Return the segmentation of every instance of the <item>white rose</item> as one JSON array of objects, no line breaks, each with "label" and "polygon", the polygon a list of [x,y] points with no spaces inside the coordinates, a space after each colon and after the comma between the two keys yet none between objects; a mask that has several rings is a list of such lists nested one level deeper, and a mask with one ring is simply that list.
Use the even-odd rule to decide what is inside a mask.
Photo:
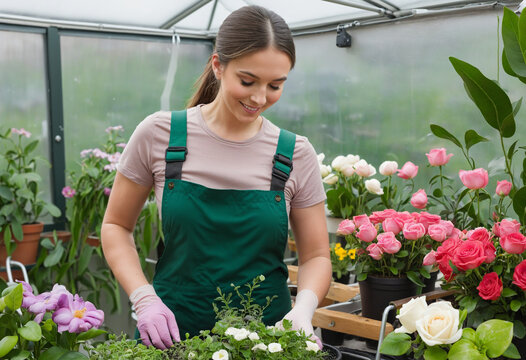
[{"label": "white rose", "polygon": [[354,166],[356,174],[357,174],[362,177],[369,177],[375,174],[376,172],[375,168],[364,160],[362,159],[355,163]]},{"label": "white rose", "polygon": [[376,170],[375,167],[370,164],[368,165],[369,167],[369,175],[367,176],[371,177],[369,176],[374,176],[376,174]]},{"label": "white rose", "polygon": [[310,341],[306,341],[306,350],[311,351],[318,352],[320,349],[317,343],[315,342]]},{"label": "white rose", "polygon": [[380,174],[381,174],[385,176],[390,176],[396,173],[398,168],[398,163],[395,161],[385,161],[380,165],[379,170]]},{"label": "white rose", "polygon": [[376,179],[371,179],[369,180],[365,180],[365,186],[367,190],[371,193],[379,195],[381,195],[383,194],[383,190],[380,182]]},{"label": "white rose", "polygon": [[320,166],[325,158],[325,154],[323,153],[319,153],[321,154],[317,154],[318,164],[319,162]]},{"label": "white rose", "polygon": [[257,350],[261,350],[265,351],[267,350],[267,346],[263,343],[259,343],[255,345],[251,348],[252,351]]},{"label": "white rose", "polygon": [[245,329],[238,329],[238,332],[234,335],[234,339],[238,341],[244,340],[245,339],[250,335],[250,331],[249,331]]},{"label": "white rose", "polygon": [[248,337],[249,339],[255,341],[253,340],[258,340],[260,339],[257,333],[255,332],[251,332]]},{"label": "white rose", "polygon": [[222,350],[217,351],[213,353],[212,358],[212,360],[228,360],[229,358],[228,352],[226,350],[222,349]]},{"label": "white rose", "polygon": [[225,332],[225,336],[226,335],[234,336],[238,331],[238,329],[233,327],[229,327]]},{"label": "white rose", "polygon": [[279,352],[283,351],[282,350],[281,344],[277,343],[270,343],[268,346],[268,351],[272,353]]},{"label": "white rose", "polygon": [[426,300],[425,295],[420,297],[411,299],[408,303],[403,304],[400,310],[399,315],[396,316],[402,325],[401,327],[396,329],[395,332],[400,333],[413,333],[416,329],[416,321],[422,317],[428,306]]},{"label": "white rose", "polygon": [[331,167],[332,166],[320,164],[320,169],[321,177],[323,178],[330,174],[332,170]]},{"label": "white rose", "polygon": [[439,301],[428,306],[422,317],[416,321],[416,329],[421,338],[427,345],[431,346],[443,344],[450,344],[454,343],[460,339],[462,335],[462,330],[459,326],[459,313],[458,309],[453,308],[450,302],[443,301]]},{"label": "white rose", "polygon": [[360,156],[358,155],[348,154],[346,157],[348,164],[354,165],[356,163],[360,160]]},{"label": "white rose", "polygon": [[341,171],[347,163],[347,160],[345,156],[339,155],[332,161],[331,165],[334,170]]},{"label": "white rose", "polygon": [[351,177],[355,172],[353,165],[349,164],[348,164],[341,170],[342,174],[347,177]]},{"label": "white rose", "polygon": [[329,185],[333,185],[337,183],[339,178],[338,177],[337,175],[331,173],[322,179],[323,182]]}]

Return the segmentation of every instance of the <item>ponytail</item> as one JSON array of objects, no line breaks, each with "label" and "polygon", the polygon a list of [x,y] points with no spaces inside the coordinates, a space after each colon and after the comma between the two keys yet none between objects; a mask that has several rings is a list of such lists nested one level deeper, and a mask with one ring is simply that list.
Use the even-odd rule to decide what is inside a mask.
[{"label": "ponytail", "polygon": [[187,104],[187,108],[193,107],[199,104],[207,104],[212,102],[215,98],[219,90],[219,82],[216,78],[212,68],[212,57],[211,55],[203,72],[198,79],[195,84],[197,90],[190,99]]}]

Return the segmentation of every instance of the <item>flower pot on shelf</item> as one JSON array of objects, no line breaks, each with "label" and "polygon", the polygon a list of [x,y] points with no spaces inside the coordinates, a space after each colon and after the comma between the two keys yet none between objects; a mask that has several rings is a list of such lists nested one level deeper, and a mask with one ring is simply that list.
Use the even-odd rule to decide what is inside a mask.
[{"label": "flower pot on shelf", "polygon": [[[70,240],[71,236],[71,232],[69,231],[61,230],[57,230],[56,233],[57,240],[61,240],[64,244]],[[54,245],[54,240],[53,231],[49,232],[45,232],[41,234],[41,238],[48,238]]]},{"label": "flower pot on shelf", "polygon": [[86,238],[86,243],[89,245],[93,247],[96,247],[100,246],[100,239],[97,235],[93,234],[92,235],[88,235],[87,240]]},{"label": "flower pot on shelf", "polygon": [[430,273],[430,278],[428,279],[424,278],[423,281],[425,285],[425,286],[422,291],[422,293],[425,293],[434,291],[436,289],[436,285],[438,273],[438,271],[436,271]]},{"label": "flower pot on shelf", "polygon": [[350,273],[344,274],[342,274],[340,278],[337,278],[337,274],[335,273],[333,273],[332,276],[333,276],[333,280],[336,282],[347,285],[350,281]]}]

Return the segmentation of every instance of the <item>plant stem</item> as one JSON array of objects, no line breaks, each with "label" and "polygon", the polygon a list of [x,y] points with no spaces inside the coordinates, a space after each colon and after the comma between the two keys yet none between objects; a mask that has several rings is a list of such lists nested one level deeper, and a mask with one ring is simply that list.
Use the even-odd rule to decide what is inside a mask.
[{"label": "plant stem", "polygon": [[504,157],[505,158],[506,170],[509,175],[510,176],[513,187],[515,187],[515,184],[513,175],[511,169],[511,165],[507,156],[506,151],[504,144],[502,133],[499,129],[499,134],[501,146],[503,151]]},{"label": "plant stem", "polygon": [[442,166],[442,165],[439,166],[440,178],[441,193],[441,197],[444,197],[443,184]]}]

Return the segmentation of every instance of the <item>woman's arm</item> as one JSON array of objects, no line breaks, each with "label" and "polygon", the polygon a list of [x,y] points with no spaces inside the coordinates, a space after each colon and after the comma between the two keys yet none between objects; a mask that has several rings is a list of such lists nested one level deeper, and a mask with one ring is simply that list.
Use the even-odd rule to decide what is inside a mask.
[{"label": "woman's arm", "polygon": [[298,279],[298,293],[304,289],[310,289],[317,295],[319,304],[327,293],[331,282],[332,270],[329,251],[329,244],[324,205],[324,201],[319,204],[305,208],[291,208],[290,213],[291,227],[293,232],[299,258]]},{"label": "woman's arm", "polygon": [[137,219],[146,200],[150,192],[151,188],[137,184],[127,178],[119,172],[117,172],[103,221],[101,232],[101,241],[105,257],[109,265],[115,276],[128,295],[141,286],[148,284],[141,267],[133,236],[133,232]]}]

